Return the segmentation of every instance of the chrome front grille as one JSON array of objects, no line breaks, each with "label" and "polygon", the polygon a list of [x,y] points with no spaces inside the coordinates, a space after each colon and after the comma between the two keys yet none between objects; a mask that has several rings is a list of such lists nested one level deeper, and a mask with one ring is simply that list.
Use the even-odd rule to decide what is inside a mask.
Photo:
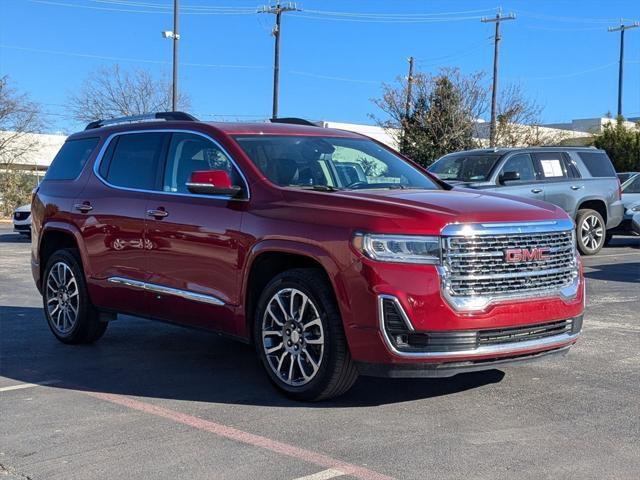
[{"label": "chrome front grille", "polygon": [[[458,226],[451,234],[443,236],[443,259],[441,271],[444,293],[457,304],[463,305],[463,310],[481,308],[492,301],[512,297],[534,296],[543,292],[559,292],[568,286],[575,284],[577,277],[577,267],[572,222],[558,221],[549,226],[548,231],[544,231],[545,224],[491,224],[476,226]],[[540,257],[530,257],[523,260],[507,261],[508,252],[519,252],[534,253],[538,248],[544,254]]]}]

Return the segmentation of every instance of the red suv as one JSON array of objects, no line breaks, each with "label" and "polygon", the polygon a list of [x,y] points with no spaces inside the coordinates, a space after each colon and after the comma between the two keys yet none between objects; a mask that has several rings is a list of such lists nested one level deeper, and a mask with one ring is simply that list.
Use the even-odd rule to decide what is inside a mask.
[{"label": "red suv", "polygon": [[324,400],[349,390],[359,374],[396,377],[443,377],[566,352],[580,334],[584,305],[584,282],[575,246],[573,222],[562,210],[548,203],[474,191],[455,191],[398,153],[369,138],[354,133],[298,124],[292,119],[271,123],[203,123],[184,113],[174,112],[88,124],[86,130],[68,137],[32,200],[32,270],[43,300],[46,319],[54,335],[64,343],[95,342],[119,312],[217,331],[254,345],[271,381],[294,399]]}]

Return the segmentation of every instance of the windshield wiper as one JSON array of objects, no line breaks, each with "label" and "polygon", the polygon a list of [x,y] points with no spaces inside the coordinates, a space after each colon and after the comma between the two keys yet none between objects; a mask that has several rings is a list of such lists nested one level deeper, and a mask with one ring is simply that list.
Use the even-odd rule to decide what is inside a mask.
[{"label": "windshield wiper", "polygon": [[310,186],[300,186],[300,188],[305,189],[313,190],[315,191],[332,192],[341,191],[342,189],[335,187],[327,185],[312,185]]}]

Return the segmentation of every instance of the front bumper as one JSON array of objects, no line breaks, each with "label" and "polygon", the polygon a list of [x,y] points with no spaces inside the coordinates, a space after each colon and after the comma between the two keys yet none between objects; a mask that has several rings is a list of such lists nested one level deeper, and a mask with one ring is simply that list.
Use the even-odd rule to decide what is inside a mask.
[{"label": "front bumper", "polygon": [[356,364],[360,374],[366,376],[393,378],[436,378],[451,377],[458,374],[496,369],[506,366],[520,365],[552,357],[565,356],[568,352],[571,345],[567,345],[539,352],[527,353],[505,358],[500,358],[485,360],[476,360],[456,361],[443,363],[382,364],[358,362]]},{"label": "front bumper", "polygon": [[439,272],[435,266],[384,263],[363,259],[342,273],[342,282],[350,296],[340,306],[345,324],[345,330],[353,359],[362,366],[363,373],[390,369],[386,376],[449,376],[463,371],[487,369],[510,362],[536,358],[546,352],[565,351],[578,339],[580,329],[530,341],[507,342],[489,347],[475,345],[468,349],[450,349],[408,353],[398,351],[389,340],[381,322],[380,298],[393,298],[400,306],[407,325],[416,333],[435,333],[441,336],[548,324],[569,319],[582,319],[584,308],[584,282],[580,262],[575,296],[563,298],[560,293],[511,299],[491,304],[485,309],[471,312],[456,311],[443,296]]}]

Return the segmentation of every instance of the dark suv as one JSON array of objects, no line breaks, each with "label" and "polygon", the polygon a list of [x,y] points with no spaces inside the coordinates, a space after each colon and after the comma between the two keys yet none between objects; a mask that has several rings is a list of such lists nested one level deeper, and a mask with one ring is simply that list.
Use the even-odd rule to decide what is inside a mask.
[{"label": "dark suv", "polygon": [[216,331],[254,345],[269,377],[283,391],[298,399],[317,400],[345,393],[360,374],[391,376],[446,376],[566,353],[580,335],[584,305],[584,284],[580,259],[576,252],[572,219],[551,204],[471,191],[455,191],[391,149],[364,136],[344,131],[281,123],[205,123],[173,111],[143,118],[91,123],[85,131],[69,136],[36,192],[32,206],[32,271],[42,296],[46,318],[54,335],[64,343],[89,343],[101,337],[116,314],[125,313]]},{"label": "dark suv", "polygon": [[561,207],[575,220],[578,248],[583,255],[593,255],[600,251],[607,239],[606,231],[617,227],[623,219],[624,210],[621,199],[620,181],[610,160],[603,150],[580,147],[542,147],[536,148],[481,149],[454,153],[444,156],[429,167],[429,171],[446,181],[459,187],[479,189],[546,201]]}]

